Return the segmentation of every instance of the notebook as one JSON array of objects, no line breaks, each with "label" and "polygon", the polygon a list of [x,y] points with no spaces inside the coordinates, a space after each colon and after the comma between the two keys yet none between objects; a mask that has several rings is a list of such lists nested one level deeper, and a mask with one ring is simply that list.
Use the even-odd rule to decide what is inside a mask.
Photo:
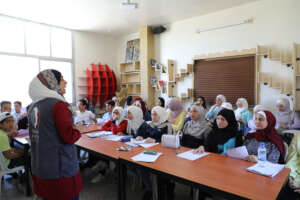
[{"label": "notebook", "polygon": [[272,177],[272,178],[278,174],[278,173],[284,169],[285,165],[281,164],[276,164],[266,161],[263,163],[258,162],[258,163],[252,166],[247,168],[248,171],[258,174],[270,177]]}]

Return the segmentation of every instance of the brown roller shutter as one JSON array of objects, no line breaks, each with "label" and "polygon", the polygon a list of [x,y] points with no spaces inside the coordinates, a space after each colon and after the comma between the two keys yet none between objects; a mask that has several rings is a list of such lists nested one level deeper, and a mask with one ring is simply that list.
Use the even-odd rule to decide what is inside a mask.
[{"label": "brown roller shutter", "polygon": [[248,100],[249,105],[254,105],[255,93],[255,56],[247,57],[234,58],[218,60],[195,60],[194,75],[195,97],[204,96],[207,102],[211,105],[215,103],[215,99],[216,95],[221,94],[225,95],[228,102],[235,104],[238,98],[243,97]]}]

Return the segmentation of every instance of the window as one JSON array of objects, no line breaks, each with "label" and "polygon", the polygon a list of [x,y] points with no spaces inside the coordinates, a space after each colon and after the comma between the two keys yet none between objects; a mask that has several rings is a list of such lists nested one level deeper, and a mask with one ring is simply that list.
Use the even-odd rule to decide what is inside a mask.
[{"label": "window", "polygon": [[0,95],[0,101],[4,100],[8,100],[12,102],[19,100],[22,101],[24,107],[31,103],[31,100],[28,93],[29,85],[30,81],[38,74],[39,70],[38,63],[38,59],[34,58],[30,58],[13,56],[0,55],[0,59],[1,73],[2,75],[0,79],[1,90]]},{"label": "window", "polygon": [[30,55],[49,56],[50,56],[50,28],[42,25],[30,23],[26,23],[26,33],[25,31],[26,37],[26,53]]},{"label": "window", "polygon": [[11,19],[10,18],[0,17],[0,25],[1,29],[0,34],[0,51],[3,52],[7,52],[24,53],[24,27],[23,23],[17,20]]},{"label": "window", "polygon": [[51,39],[52,57],[64,58],[68,58],[71,59],[72,57],[72,40],[71,31],[65,30],[64,29],[52,28],[51,31]]},{"label": "window", "polygon": [[17,100],[21,101],[25,107],[27,105],[31,102],[28,92],[29,82],[42,70],[51,68],[60,71],[67,82],[67,85],[65,98],[69,103],[73,103],[73,85],[72,66],[73,62],[72,57],[72,32],[69,30],[31,22],[8,17],[4,17],[0,16],[0,25],[1,29],[0,34],[0,61],[1,73],[2,75],[0,80],[1,88],[0,101],[5,100],[9,100],[13,102]]}]

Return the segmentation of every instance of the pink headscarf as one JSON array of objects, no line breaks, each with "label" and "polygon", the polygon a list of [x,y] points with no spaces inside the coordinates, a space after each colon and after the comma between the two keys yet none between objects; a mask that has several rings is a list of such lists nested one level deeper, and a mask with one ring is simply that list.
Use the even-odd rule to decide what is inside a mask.
[{"label": "pink headscarf", "polygon": [[171,111],[170,116],[168,120],[170,123],[174,123],[178,115],[183,111],[183,107],[181,102],[178,98],[174,98],[169,102],[168,106]]}]

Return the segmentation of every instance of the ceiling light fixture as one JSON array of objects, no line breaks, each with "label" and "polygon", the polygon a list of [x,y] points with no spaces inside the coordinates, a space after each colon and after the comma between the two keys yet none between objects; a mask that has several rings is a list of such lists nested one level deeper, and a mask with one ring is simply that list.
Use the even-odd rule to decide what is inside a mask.
[{"label": "ceiling light fixture", "polygon": [[125,0],[125,1],[121,3],[121,9],[129,10],[133,10],[137,9],[138,5],[137,3],[132,3],[131,0]]}]

